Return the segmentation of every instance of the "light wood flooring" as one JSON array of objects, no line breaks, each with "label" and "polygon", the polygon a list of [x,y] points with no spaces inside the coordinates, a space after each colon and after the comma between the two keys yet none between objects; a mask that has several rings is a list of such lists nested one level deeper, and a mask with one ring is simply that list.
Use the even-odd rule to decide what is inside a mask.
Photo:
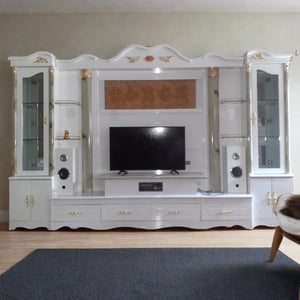
[{"label": "light wood flooring", "polygon": [[[104,231],[80,230],[73,230],[63,229],[56,231],[48,231],[40,229],[32,230],[19,229],[14,231],[8,231],[8,224],[0,224],[0,275],[7,270],[34,250],[40,248],[124,248],[179,247],[271,247],[273,237],[274,229],[256,229],[252,230],[238,229],[220,229],[200,230],[178,229],[168,229],[148,231],[129,229],[120,229]],[[284,237],[279,250],[300,264],[300,246]]]}]

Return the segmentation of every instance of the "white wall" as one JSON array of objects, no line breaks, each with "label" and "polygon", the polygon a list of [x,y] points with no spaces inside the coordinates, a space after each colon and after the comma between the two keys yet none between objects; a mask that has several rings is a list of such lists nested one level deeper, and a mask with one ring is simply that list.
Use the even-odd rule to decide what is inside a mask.
[{"label": "white wall", "polygon": [[[43,50],[51,52],[60,59],[72,58],[84,53],[92,54],[102,58],[112,57],[125,47],[132,44],[153,45],[164,43],[171,45],[187,57],[196,57],[208,52],[216,52],[225,56],[240,56],[249,49],[260,48],[272,52],[293,52],[300,47],[300,13],[269,14],[261,13],[182,13],[122,13],[118,14],[106,13],[104,14],[72,14],[6,15],[0,14],[0,143],[0,211],[8,210],[8,182],[7,178],[10,174],[11,134],[11,111],[12,85],[10,68],[7,60],[7,56],[22,56]],[[297,154],[300,143],[299,119],[300,105],[298,98],[300,94],[300,65],[299,58],[295,57],[290,69],[291,145],[293,171],[295,175],[295,191],[300,193],[300,171],[297,167],[300,163],[300,158]]]}]

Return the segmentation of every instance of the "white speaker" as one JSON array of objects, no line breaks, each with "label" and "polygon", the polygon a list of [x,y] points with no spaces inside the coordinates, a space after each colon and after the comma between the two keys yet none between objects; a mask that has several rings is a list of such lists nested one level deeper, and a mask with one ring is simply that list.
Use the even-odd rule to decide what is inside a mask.
[{"label": "white speaker", "polygon": [[223,148],[223,188],[224,192],[231,193],[247,193],[247,184],[246,161],[246,152],[245,147],[241,146],[228,146]]},{"label": "white speaker", "polygon": [[54,160],[53,181],[53,192],[59,195],[69,195],[73,194],[76,188],[76,178],[77,180],[76,171],[76,148],[55,148],[54,151],[53,162]]}]

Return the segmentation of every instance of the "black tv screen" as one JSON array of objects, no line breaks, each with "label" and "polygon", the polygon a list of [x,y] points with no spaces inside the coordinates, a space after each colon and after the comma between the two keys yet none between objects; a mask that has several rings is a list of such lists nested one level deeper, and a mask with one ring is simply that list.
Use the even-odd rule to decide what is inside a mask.
[{"label": "black tv screen", "polygon": [[110,170],[122,170],[126,171],[131,170],[185,170],[185,127],[160,127],[110,127],[110,132],[109,136],[110,142]]}]

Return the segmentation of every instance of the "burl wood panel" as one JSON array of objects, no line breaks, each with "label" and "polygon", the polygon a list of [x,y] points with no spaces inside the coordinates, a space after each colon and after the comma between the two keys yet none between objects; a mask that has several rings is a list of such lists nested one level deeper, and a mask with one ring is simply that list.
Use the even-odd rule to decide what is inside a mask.
[{"label": "burl wood panel", "polygon": [[196,108],[196,103],[195,80],[124,80],[120,81],[105,81],[105,108],[108,109],[185,109]]}]

